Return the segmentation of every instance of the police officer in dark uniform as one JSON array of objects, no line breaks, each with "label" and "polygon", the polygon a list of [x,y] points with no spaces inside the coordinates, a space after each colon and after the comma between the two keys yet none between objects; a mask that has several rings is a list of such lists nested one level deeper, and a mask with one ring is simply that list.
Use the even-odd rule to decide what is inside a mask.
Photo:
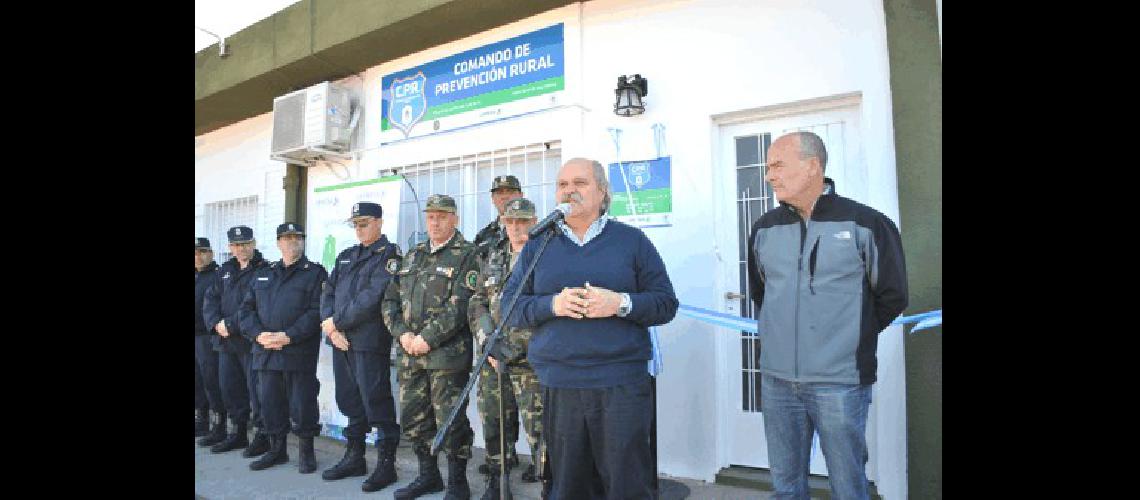
[{"label": "police officer in dark uniform", "polygon": [[211,446],[212,453],[220,453],[248,446],[243,456],[251,457],[265,452],[268,447],[267,439],[262,438],[264,449],[260,448],[256,434],[253,444],[249,442],[246,431],[251,418],[258,435],[262,435],[259,404],[256,394],[256,373],[251,371],[251,342],[242,329],[239,318],[240,306],[257,270],[267,265],[261,254],[256,248],[252,229],[246,226],[234,226],[227,231],[230,252],[235,256],[221,265],[219,283],[208,290],[203,305],[204,322],[218,335],[211,335],[215,351],[219,352],[219,377],[222,395],[233,429],[224,439],[208,440],[212,435],[198,442],[202,446]]},{"label": "police officer in dark uniform", "polygon": [[[213,252],[207,238],[197,237],[195,247],[195,351],[196,391],[195,436],[206,436],[210,431],[207,411],[212,408],[215,414],[225,411],[218,379],[218,355],[213,349],[210,332],[203,318],[203,300],[208,289],[218,281],[218,264],[214,261]],[[218,431],[218,442],[225,437],[225,427]]]},{"label": "police officer in dark uniform", "polygon": [[318,397],[320,384],[316,376],[320,336],[319,316],[321,289],[328,276],[323,266],[309,261],[304,255],[304,231],[298,223],[284,223],[277,227],[277,243],[283,259],[258,270],[251,286],[242,303],[240,317],[243,331],[254,339],[252,367],[258,374],[258,392],[263,417],[270,444],[269,450],[248,466],[253,470],[261,470],[274,465],[287,462],[286,441],[291,418],[293,433],[299,437],[299,473],[308,474],[317,470],[312,440],[320,431]]},{"label": "police officer in dark uniform", "polygon": [[[523,197],[519,180],[515,175],[501,175],[494,178],[490,191],[492,200],[497,210],[495,218],[477,233],[472,243],[476,246],[476,262],[480,269],[484,268],[489,254],[506,241],[506,234],[500,220],[508,202]],[[509,467],[518,466],[518,458],[514,451],[519,432],[519,414],[517,401],[511,391],[504,391],[502,403],[507,447],[509,451]],[[499,443],[498,405],[496,405],[494,418],[483,422],[491,427],[485,430],[485,439]],[[534,471],[529,467],[523,474],[524,481],[534,482]],[[492,474],[487,462],[476,467],[481,474]],[[484,373],[494,373],[488,367]]]},{"label": "police officer in dark uniform", "polygon": [[382,234],[382,207],[372,202],[354,203],[349,221],[354,227],[359,243],[342,251],[337,257],[332,271],[322,294],[320,308],[321,328],[332,348],[336,402],[339,409],[350,420],[343,432],[346,440],[345,454],[337,465],[323,472],[322,477],[327,480],[364,475],[367,471],[365,459],[365,435],[375,426],[378,430],[378,459],[375,471],[361,484],[364,492],[378,491],[396,481],[395,454],[402,430],[396,421],[395,404],[391,390],[390,373],[392,338],[381,317],[381,300],[401,260],[400,249]]}]

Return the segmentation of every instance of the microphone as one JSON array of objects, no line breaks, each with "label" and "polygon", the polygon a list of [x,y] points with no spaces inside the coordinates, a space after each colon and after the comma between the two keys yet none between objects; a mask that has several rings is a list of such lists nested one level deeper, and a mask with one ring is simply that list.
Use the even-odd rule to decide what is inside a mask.
[{"label": "microphone", "polygon": [[529,238],[536,238],[548,229],[555,226],[558,221],[564,220],[566,216],[570,215],[572,211],[572,205],[569,203],[563,203],[556,206],[552,212],[528,231]]}]

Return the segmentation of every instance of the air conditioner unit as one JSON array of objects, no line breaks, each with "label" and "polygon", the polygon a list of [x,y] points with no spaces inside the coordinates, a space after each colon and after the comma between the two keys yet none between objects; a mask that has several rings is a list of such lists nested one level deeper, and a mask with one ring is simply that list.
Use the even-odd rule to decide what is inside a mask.
[{"label": "air conditioner unit", "polygon": [[352,123],[352,100],[348,90],[334,83],[324,82],[275,98],[273,106],[273,124],[271,150],[271,159],[302,165],[312,165],[315,160],[331,157],[345,158],[351,149]]}]

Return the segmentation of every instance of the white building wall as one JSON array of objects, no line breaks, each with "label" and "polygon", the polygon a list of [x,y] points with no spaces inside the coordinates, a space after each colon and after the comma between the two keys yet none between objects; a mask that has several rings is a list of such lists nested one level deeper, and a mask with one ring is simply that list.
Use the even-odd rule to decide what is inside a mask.
[{"label": "white building wall", "polygon": [[[885,25],[881,2],[875,0],[667,1],[599,0],[583,4],[583,106],[593,111],[585,114],[583,151],[569,153],[595,157],[607,164],[615,160],[613,142],[606,128],[623,128],[622,160],[651,158],[651,124],[664,124],[668,154],[672,156],[674,227],[645,229],[661,252],[681,303],[723,311],[722,284],[710,279],[710,271],[718,269],[717,231],[733,231],[729,221],[710,220],[709,208],[716,199],[711,172],[718,163],[719,138],[713,115],[852,92],[861,92],[863,152],[869,180],[859,192],[837,191],[879,209],[897,222],[898,212]],[[658,386],[659,463],[661,473],[711,480],[726,463],[718,454],[713,329],[702,323],[680,317],[661,329],[665,369]],[[905,393],[901,330],[896,326],[881,334],[879,374],[872,421],[879,438],[868,468],[881,494],[888,498],[906,498]],[[645,114],[630,119],[612,114],[613,92],[618,75],[639,73],[650,82]],[[736,249],[723,249],[721,258],[736,258]]]},{"label": "white building wall", "polygon": [[[280,259],[280,252],[276,246],[276,227],[283,222],[285,197],[282,182],[286,172],[285,163],[269,160],[272,120],[272,113],[266,113],[196,137],[195,156],[195,235],[201,235],[205,228],[205,204],[256,195],[258,202],[257,222],[252,225],[258,249],[270,261]],[[211,236],[211,244],[216,254],[225,247],[226,241]]]},{"label": "white building wall", "polygon": [[[735,230],[710,215],[717,198],[712,180],[721,141],[714,115],[852,92],[861,93],[862,150],[868,178],[859,186],[837,186],[839,193],[870,205],[898,221],[898,209],[886,39],[882,3],[877,0],[771,0],[761,1],[665,0],[595,0],[558,9],[376,66],[340,82],[357,88],[365,109],[359,159],[343,166],[322,165],[308,169],[308,188],[372,178],[395,166],[557,139],[562,141],[562,157],[587,156],[607,164],[617,160],[608,127],[623,129],[622,160],[653,158],[651,124],[665,125],[666,154],[673,156],[673,227],[644,229],[659,248],[681,303],[724,311],[723,285],[715,245],[718,232]],[[382,145],[379,140],[381,76],[559,22],[565,23],[566,92],[552,110],[455,131]],[[661,473],[710,480],[727,463],[717,445],[716,346],[711,326],[679,316],[660,330],[665,369],[658,383],[659,466]],[[199,137],[196,153],[196,217],[206,202],[252,194],[263,196],[266,212],[281,217],[273,204],[285,197],[279,186],[285,164],[268,159],[271,115],[265,114]],[[877,437],[868,471],[884,498],[906,498],[905,386],[901,330],[895,326],[880,335],[878,379],[868,428]],[[618,118],[612,111],[617,76],[639,73],[650,82],[644,115]],[[259,247],[268,256],[276,248],[266,248],[278,219],[257,228]],[[482,440],[473,404],[468,407],[479,447]],[[719,249],[719,258],[735,259],[736,249]],[[530,453],[520,439],[520,452]]]}]

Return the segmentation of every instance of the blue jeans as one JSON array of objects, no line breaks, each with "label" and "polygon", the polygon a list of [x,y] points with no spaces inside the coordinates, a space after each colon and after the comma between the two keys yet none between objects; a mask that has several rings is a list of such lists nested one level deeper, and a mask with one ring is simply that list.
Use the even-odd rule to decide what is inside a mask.
[{"label": "blue jeans", "polygon": [[761,402],[769,459],[775,492],[773,499],[809,499],[808,476],[813,434],[818,430],[828,472],[832,498],[840,500],[869,498],[868,481],[865,474],[865,467],[868,457],[866,438],[866,422],[871,396],[871,384],[797,383],[762,374]]}]

